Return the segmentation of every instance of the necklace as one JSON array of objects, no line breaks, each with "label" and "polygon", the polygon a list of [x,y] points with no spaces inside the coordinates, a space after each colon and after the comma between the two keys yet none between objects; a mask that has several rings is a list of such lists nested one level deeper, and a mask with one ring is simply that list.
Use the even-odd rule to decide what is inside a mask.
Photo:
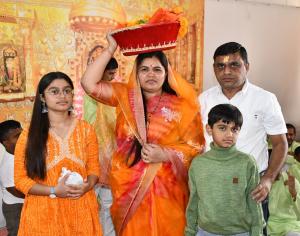
[{"label": "necklace", "polygon": [[150,120],[153,114],[155,114],[159,106],[163,93],[161,93],[159,99],[154,108],[151,112],[149,112],[151,111],[147,112],[147,123],[146,127],[147,131],[148,131],[150,124]]}]

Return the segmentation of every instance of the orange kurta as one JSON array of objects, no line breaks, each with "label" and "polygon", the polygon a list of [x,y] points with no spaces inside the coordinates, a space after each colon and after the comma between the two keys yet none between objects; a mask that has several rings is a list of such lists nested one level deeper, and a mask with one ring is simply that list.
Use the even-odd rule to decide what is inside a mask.
[{"label": "orange kurta", "polygon": [[87,122],[83,121],[75,120],[71,129],[66,137],[63,140],[50,130],[47,143],[47,149],[48,153],[46,160],[47,174],[45,180],[36,179],[32,179],[27,176],[24,161],[24,156],[26,145],[28,132],[26,130],[22,132],[16,146],[15,155],[15,184],[17,188],[25,194],[25,202],[22,211],[18,236],[63,236],[84,235],[89,236],[102,235],[101,228],[98,217],[98,205],[94,191],[92,190],[88,192],[78,199],[74,200],[67,198],[58,198],[52,199],[47,196],[30,195],[28,192],[34,184],[38,183],[48,186],[56,186],[63,166],[70,170],[80,173],[84,179],[89,175],[99,175],[98,147],[97,140],[94,130]]}]

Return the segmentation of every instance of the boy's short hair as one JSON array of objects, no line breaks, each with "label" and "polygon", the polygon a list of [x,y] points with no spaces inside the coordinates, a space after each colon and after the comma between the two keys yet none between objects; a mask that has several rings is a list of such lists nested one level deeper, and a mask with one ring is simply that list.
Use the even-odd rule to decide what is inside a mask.
[{"label": "boy's short hair", "polygon": [[298,146],[294,151],[294,156],[299,156],[300,158],[300,146]]},{"label": "boy's short hair", "polygon": [[105,70],[110,70],[119,68],[118,67],[118,62],[117,61],[113,56],[108,63],[105,68]]},{"label": "boy's short hair", "polygon": [[237,127],[241,128],[243,123],[243,118],[241,113],[239,109],[236,107],[230,104],[220,104],[213,107],[208,114],[208,125],[212,128],[215,123],[219,121],[224,121],[222,122],[227,123],[234,122],[236,127]]},{"label": "boy's short hair", "polygon": [[7,135],[9,132],[9,131],[14,129],[21,128],[21,126],[20,122],[13,120],[7,120],[0,123],[0,142],[2,143],[7,139]]}]

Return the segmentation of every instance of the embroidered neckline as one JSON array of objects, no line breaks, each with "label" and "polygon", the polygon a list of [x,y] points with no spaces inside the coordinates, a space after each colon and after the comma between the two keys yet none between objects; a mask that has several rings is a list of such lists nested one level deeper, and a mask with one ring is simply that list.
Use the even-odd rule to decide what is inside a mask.
[{"label": "embroidered neckline", "polygon": [[83,167],[85,166],[85,162],[81,159],[75,156],[70,150],[70,145],[74,147],[74,142],[69,143],[70,139],[70,136],[73,134],[78,121],[77,119],[74,119],[67,134],[64,138],[62,138],[55,133],[54,131],[49,129],[49,133],[51,133],[51,137],[54,139],[54,143],[56,143],[54,149],[56,149],[55,153],[57,153],[54,157],[54,159],[48,163],[47,164],[47,170],[51,169],[55,166],[61,161],[65,159],[68,159],[78,164]]},{"label": "embroidered neckline", "polygon": [[53,129],[49,128],[49,132],[54,138],[55,139],[60,143],[64,141],[64,140],[68,140],[70,136],[73,132],[75,128],[77,123],[77,119],[73,119],[73,120],[68,132],[67,133],[63,138],[56,134],[56,133]]}]

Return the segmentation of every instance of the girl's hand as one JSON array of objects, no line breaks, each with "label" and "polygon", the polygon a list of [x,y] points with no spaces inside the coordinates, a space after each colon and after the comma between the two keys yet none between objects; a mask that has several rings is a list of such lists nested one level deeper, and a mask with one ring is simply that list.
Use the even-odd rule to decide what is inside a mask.
[{"label": "girl's hand", "polygon": [[55,188],[54,188],[56,196],[62,198],[66,198],[68,197],[68,193],[70,189],[71,188],[67,185],[65,183],[70,174],[66,174],[59,182]]},{"label": "girl's hand", "polygon": [[141,151],[141,155],[142,159],[145,163],[154,163],[166,161],[168,160],[167,155],[167,154],[159,145],[155,144],[145,144],[142,149]]},{"label": "girl's hand", "polygon": [[81,197],[82,196],[92,188],[89,182],[85,179],[83,183],[84,184],[78,185],[69,185],[70,189],[68,192],[67,196],[70,198],[75,199],[77,199]]}]

